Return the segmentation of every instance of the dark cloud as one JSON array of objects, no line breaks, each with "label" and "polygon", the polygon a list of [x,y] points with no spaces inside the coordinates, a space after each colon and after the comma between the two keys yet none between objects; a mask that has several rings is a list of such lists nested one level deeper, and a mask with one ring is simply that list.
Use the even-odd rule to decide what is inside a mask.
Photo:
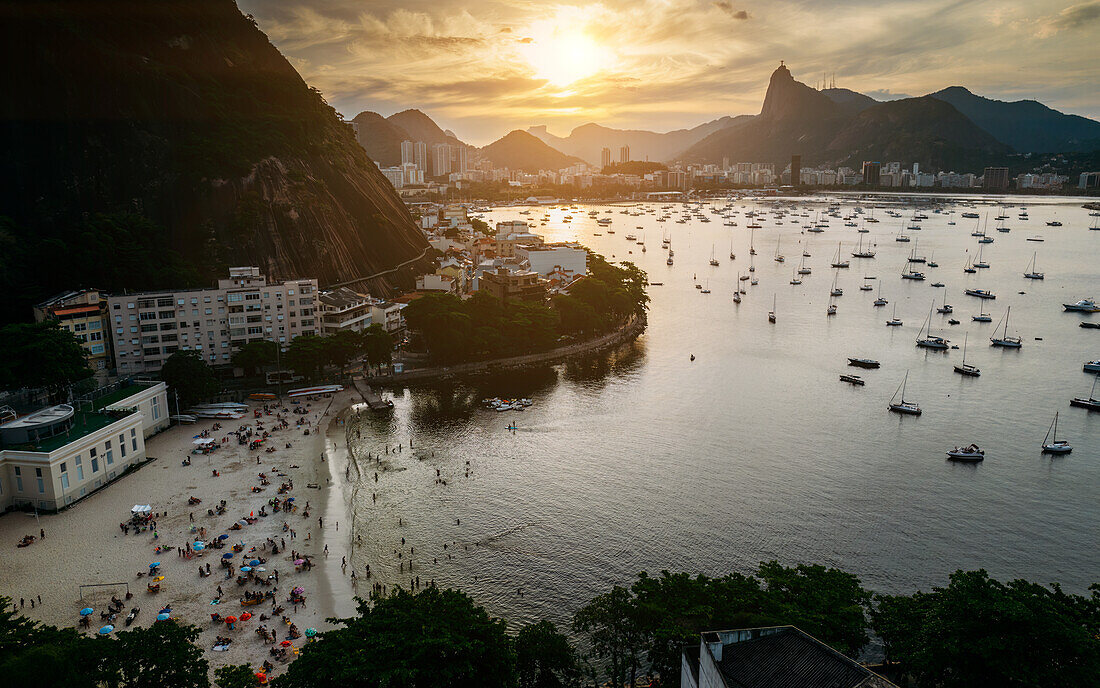
[{"label": "dark cloud", "polygon": [[718,8],[733,18],[739,20],[746,20],[750,18],[749,13],[745,10],[736,10],[732,4],[732,3],[727,0],[719,0],[713,3]]},{"label": "dark cloud", "polygon": [[1052,24],[1059,29],[1072,29],[1081,27],[1087,25],[1100,19],[1100,0],[1095,0],[1092,2],[1082,3],[1068,8],[1064,10],[1053,20]]}]

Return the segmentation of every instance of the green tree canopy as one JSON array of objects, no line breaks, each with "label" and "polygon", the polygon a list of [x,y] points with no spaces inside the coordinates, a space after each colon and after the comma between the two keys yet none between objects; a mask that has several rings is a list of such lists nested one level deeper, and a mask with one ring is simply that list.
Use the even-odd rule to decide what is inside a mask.
[{"label": "green tree canopy", "polygon": [[160,372],[161,380],[167,383],[170,389],[178,393],[180,407],[184,408],[200,402],[218,392],[219,384],[213,371],[196,351],[180,351],[173,353],[165,362]]},{"label": "green tree canopy", "polygon": [[278,361],[279,345],[273,341],[262,340],[247,343],[232,355],[232,364],[257,374],[264,367],[275,365]]},{"label": "green tree canopy", "polygon": [[76,382],[90,377],[93,373],[88,367],[84,352],[74,335],[52,320],[39,323],[13,323],[0,328],[0,389],[45,388],[53,392],[57,392]]},{"label": "green tree canopy", "polygon": [[358,617],[341,620],[342,628],[325,632],[320,641],[306,646],[301,655],[273,684],[278,688],[376,687],[397,688],[424,686],[444,688],[501,688],[512,686],[515,680],[515,658],[502,621],[491,616],[462,592],[429,587],[415,594],[400,589],[388,596],[375,596],[371,602],[360,600]]},{"label": "green tree canopy", "polygon": [[576,652],[568,638],[559,632],[552,622],[544,621],[524,626],[516,636],[514,641],[519,688],[564,688],[579,685],[580,679],[580,671]]}]

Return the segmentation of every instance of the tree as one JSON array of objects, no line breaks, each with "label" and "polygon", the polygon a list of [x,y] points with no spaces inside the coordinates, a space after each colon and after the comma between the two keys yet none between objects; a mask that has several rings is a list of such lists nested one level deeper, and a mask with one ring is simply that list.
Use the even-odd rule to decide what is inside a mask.
[{"label": "tree", "polygon": [[1048,587],[1022,580],[1000,583],[983,570],[952,573],[948,586],[909,596],[879,596],[872,617],[875,631],[882,636],[890,659],[900,662],[918,686],[931,688],[1065,686],[1094,685],[1100,673],[1100,586],[1092,585],[1090,598],[1064,593],[1058,585]]},{"label": "tree", "polygon": [[369,365],[376,366],[389,363],[392,357],[393,347],[393,340],[391,335],[385,331],[381,324],[375,323],[362,332],[363,346],[363,351]]},{"label": "tree", "polygon": [[619,686],[625,682],[629,672],[630,684],[634,686],[641,652],[641,636],[636,621],[636,608],[630,590],[616,585],[609,592],[599,595],[574,614],[573,631],[585,635],[593,653],[598,658],[607,661],[606,675],[612,685]]},{"label": "tree", "polygon": [[248,665],[230,665],[217,668],[215,671],[215,684],[217,688],[256,688],[258,682],[254,670]]},{"label": "tree", "polygon": [[322,337],[315,335],[301,335],[292,340],[286,350],[285,359],[288,366],[298,373],[310,379],[315,379],[329,360],[329,354]]},{"label": "tree", "polygon": [[118,632],[113,639],[103,643],[101,665],[103,685],[107,688],[161,688],[166,685],[175,688],[209,688],[208,663],[199,647],[193,644],[201,632],[197,627],[173,621],[154,623],[151,627]]},{"label": "tree", "polygon": [[865,611],[871,600],[871,594],[863,588],[855,575],[837,569],[803,564],[789,568],[772,561],[759,564],[757,575],[765,587],[764,613],[781,623],[795,625],[849,656],[856,656],[869,640],[867,633],[868,623]]},{"label": "tree", "polygon": [[0,329],[0,389],[45,388],[53,392],[58,392],[79,381],[90,377],[93,373],[88,367],[85,354],[75,336],[53,320],[39,323],[12,323]]},{"label": "tree", "polygon": [[272,341],[263,340],[261,341],[253,341],[246,344],[233,354],[232,359],[233,364],[255,374],[259,373],[262,368],[273,365],[278,361],[279,345]]},{"label": "tree", "polygon": [[378,687],[395,688],[426,686],[445,688],[506,688],[515,682],[514,655],[502,621],[491,617],[469,597],[456,590],[440,590],[433,586],[415,594],[399,589],[392,594],[359,601],[358,616],[339,621],[344,627],[325,632],[319,641],[307,645],[300,656],[273,684],[278,688]]},{"label": "tree", "polygon": [[327,361],[339,367],[342,373],[348,362],[362,353],[364,346],[363,338],[359,332],[344,330],[323,338],[322,340]]},{"label": "tree", "polygon": [[205,399],[218,392],[219,384],[213,371],[196,351],[175,351],[165,362],[160,373],[160,378],[179,394],[179,403],[181,407],[188,407]]},{"label": "tree", "polygon": [[566,637],[559,632],[552,622],[544,620],[535,624],[529,624],[520,630],[514,641],[519,688],[564,688],[578,685],[580,677],[579,666],[575,650]]}]

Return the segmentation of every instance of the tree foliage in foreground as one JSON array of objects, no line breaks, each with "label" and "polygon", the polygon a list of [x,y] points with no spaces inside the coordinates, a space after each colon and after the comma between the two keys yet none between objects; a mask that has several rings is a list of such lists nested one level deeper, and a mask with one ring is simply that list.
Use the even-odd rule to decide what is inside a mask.
[{"label": "tree foliage in foreground", "polygon": [[161,380],[167,383],[168,387],[179,395],[180,410],[207,399],[218,392],[219,385],[212,369],[202,358],[198,352],[181,350],[173,353],[164,363],[160,372]]},{"label": "tree foliage in foreground", "polygon": [[46,321],[39,323],[13,323],[0,328],[0,389],[9,390],[24,388],[45,388],[53,392],[57,392],[76,382],[90,377],[93,373],[88,367],[85,353],[72,333],[61,328],[57,322]]}]

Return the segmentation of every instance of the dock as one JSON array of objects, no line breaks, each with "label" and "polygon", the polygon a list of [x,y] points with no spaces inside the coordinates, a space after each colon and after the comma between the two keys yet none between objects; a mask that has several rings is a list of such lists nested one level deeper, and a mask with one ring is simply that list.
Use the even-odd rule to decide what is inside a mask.
[{"label": "dock", "polygon": [[380,394],[376,392],[363,380],[357,379],[353,381],[354,386],[370,409],[375,412],[379,412],[388,411],[393,409],[393,405],[392,401],[383,399]]}]

